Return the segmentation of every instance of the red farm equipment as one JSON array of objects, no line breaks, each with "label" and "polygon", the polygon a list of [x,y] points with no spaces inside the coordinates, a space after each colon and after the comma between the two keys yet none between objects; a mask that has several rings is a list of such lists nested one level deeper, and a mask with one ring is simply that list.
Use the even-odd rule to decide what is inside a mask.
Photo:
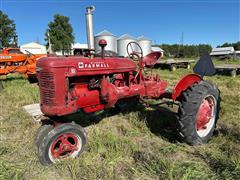
[{"label": "red farm equipment", "polygon": [[[79,111],[86,113],[92,113],[113,107],[123,100],[127,102],[133,98],[135,98],[142,102],[149,100],[159,100],[159,102],[164,98],[174,102],[178,102],[179,108],[177,121],[179,134],[185,142],[192,145],[206,143],[212,135],[218,118],[220,94],[218,88],[214,85],[203,80],[202,77],[196,74],[188,74],[181,79],[172,90],[168,90],[168,84],[157,75],[145,75],[143,69],[154,65],[162,53],[152,53],[146,57],[142,57],[141,47],[138,53],[134,51],[129,52],[129,56],[133,56],[139,60],[137,64],[129,58],[109,57],[104,57],[104,48],[107,44],[105,40],[100,40],[99,44],[102,48],[102,57],[94,57],[94,53],[89,57],[46,57],[37,61],[37,72],[39,83],[41,100],[40,104],[42,112],[49,117],[47,123],[43,121],[41,126],[38,131],[36,138],[36,142],[38,150],[38,155],[40,162],[44,165],[48,165],[59,161],[63,159],[75,157],[81,154],[84,149],[86,142],[86,134],[83,128],[75,122],[66,122],[63,117],[70,115]],[[86,16],[89,27],[91,29],[92,7],[88,7]],[[94,52],[91,34],[92,30],[87,28],[88,32],[89,49]],[[132,43],[127,46],[131,47]]]}]

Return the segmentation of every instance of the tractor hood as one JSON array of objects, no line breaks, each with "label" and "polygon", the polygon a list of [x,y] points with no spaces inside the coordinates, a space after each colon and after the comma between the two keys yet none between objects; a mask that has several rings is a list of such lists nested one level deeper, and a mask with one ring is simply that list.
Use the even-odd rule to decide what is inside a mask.
[{"label": "tractor hood", "polygon": [[126,58],[120,58],[114,57],[102,59],[103,58],[95,58],[91,59],[82,57],[45,57],[37,61],[37,71],[41,71],[45,69],[45,70],[50,71],[57,68],[67,68],[68,70],[68,76],[78,76],[91,75],[110,74],[119,73],[133,71],[136,69],[136,65],[133,61]]}]

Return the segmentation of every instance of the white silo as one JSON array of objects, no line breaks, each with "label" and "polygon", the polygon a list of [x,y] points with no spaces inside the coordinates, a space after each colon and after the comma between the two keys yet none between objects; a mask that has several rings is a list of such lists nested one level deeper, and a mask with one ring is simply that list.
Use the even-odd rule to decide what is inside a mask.
[{"label": "white silo", "polygon": [[103,39],[107,41],[107,46],[105,48],[106,51],[111,51],[117,53],[117,37],[113,34],[110,32],[106,30],[102,31],[94,36],[95,52],[98,53],[101,51],[101,47],[99,45],[99,43],[98,45],[100,39]]},{"label": "white silo", "polygon": [[143,56],[145,56],[149,54],[150,52],[151,54],[151,48],[152,44],[151,40],[148,39],[143,36],[141,36],[137,38],[138,43],[142,49],[143,53]]},{"label": "white silo", "polygon": [[[125,34],[121,36],[117,39],[117,43],[118,55],[119,56],[127,57],[128,55],[127,51],[127,47],[128,43],[133,42],[137,42],[136,38],[133,37],[127,34]],[[136,44],[132,44],[133,49],[138,52],[140,51]],[[129,52],[131,53],[132,51],[130,47],[129,48]]]}]

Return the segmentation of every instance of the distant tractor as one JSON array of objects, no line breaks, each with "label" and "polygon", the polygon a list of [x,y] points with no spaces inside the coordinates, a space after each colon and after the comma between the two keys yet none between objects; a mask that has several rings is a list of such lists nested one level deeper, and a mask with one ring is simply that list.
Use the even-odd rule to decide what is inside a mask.
[{"label": "distant tractor", "polygon": [[36,61],[42,57],[47,56],[43,54],[39,55],[36,55],[29,52],[28,53],[27,55],[22,53],[19,48],[4,48],[3,48],[1,53],[0,51],[0,76],[3,75],[7,75],[11,73],[18,73],[22,74],[27,78],[30,80],[36,79]]},{"label": "distant tractor", "polygon": [[137,64],[129,58],[109,57],[105,57],[104,49],[107,43],[103,38],[99,42],[99,46],[102,48],[101,57],[94,57],[93,37],[91,35],[92,29],[92,15],[93,7],[87,7],[87,16],[89,48],[92,53],[89,57],[46,57],[37,61],[37,73],[39,82],[40,94],[40,103],[41,109],[45,116],[49,117],[48,123],[43,122],[37,133],[36,140],[39,160],[43,165],[47,165],[61,161],[62,159],[78,157],[83,151],[87,141],[85,131],[81,126],[74,122],[66,122],[62,117],[70,115],[79,111],[86,113],[92,113],[114,107],[121,102],[129,103],[133,98],[143,102],[150,100],[155,100],[159,101],[165,98],[179,102],[178,118],[177,120],[179,133],[182,139],[187,143],[192,145],[206,143],[212,135],[217,121],[219,109],[219,91],[216,86],[203,80],[202,77],[196,74],[188,74],[181,79],[172,90],[168,89],[168,84],[157,75],[151,74],[148,75],[144,74],[144,67],[153,67],[161,54],[160,52],[154,52],[143,58],[140,46],[138,52],[131,49],[132,43],[130,42],[128,46],[128,56],[139,60]]}]

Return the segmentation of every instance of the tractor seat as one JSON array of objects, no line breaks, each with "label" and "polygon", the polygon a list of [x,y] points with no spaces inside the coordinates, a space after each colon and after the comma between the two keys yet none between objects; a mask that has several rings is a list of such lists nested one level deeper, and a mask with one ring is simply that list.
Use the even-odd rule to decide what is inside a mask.
[{"label": "tractor seat", "polygon": [[162,54],[161,52],[152,52],[142,58],[142,62],[143,62],[145,66],[150,68],[154,66],[159,58],[163,55]]}]

